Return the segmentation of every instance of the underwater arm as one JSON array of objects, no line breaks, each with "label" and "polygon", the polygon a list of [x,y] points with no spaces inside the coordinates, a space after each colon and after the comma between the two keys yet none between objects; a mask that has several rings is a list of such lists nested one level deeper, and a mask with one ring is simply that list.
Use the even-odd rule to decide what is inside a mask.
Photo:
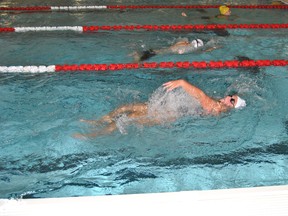
[{"label": "underwater arm", "polygon": [[223,48],[220,46],[215,46],[208,48],[202,51],[205,52],[210,52],[216,49]]},{"label": "underwater arm", "polygon": [[212,38],[212,39],[209,40],[205,45],[202,50],[204,52],[210,52],[216,49],[222,48],[222,46],[218,44],[220,42],[216,40]]},{"label": "underwater arm", "polygon": [[154,50],[156,54],[167,54],[171,53],[171,51],[170,47],[168,48],[163,48],[156,50]]},{"label": "underwater arm", "polygon": [[83,139],[90,138],[88,137],[92,138],[92,137],[94,138],[100,136],[109,134],[116,130],[117,127],[115,122],[112,122],[102,129],[98,131],[86,134],[83,134],[77,133],[73,135],[74,138]]}]

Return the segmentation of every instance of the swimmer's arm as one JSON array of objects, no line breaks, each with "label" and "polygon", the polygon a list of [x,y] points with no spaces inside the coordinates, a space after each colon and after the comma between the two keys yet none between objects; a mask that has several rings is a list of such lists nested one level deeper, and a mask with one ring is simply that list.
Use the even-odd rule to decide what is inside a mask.
[{"label": "swimmer's arm", "polygon": [[179,54],[183,54],[181,53],[179,53],[178,49],[182,47],[180,46],[184,47],[190,44],[189,43],[187,40],[188,39],[184,39],[180,41],[179,41],[176,43],[167,48],[163,48],[158,50],[155,50],[153,51],[157,54],[166,54],[178,52]]},{"label": "swimmer's arm", "polygon": [[220,15],[216,15],[215,17],[221,19],[227,19],[232,21],[240,17],[237,15],[232,15],[226,16],[228,15],[224,15],[218,14]]},{"label": "swimmer's arm", "polygon": [[230,15],[230,20],[234,20],[240,17],[237,15]]},{"label": "swimmer's arm", "polygon": [[171,91],[176,88],[181,87],[190,95],[195,98],[199,101],[203,109],[208,112],[211,112],[212,107],[214,107],[217,102],[213,99],[204,93],[202,90],[195,86],[184,80],[174,80],[176,81],[171,81],[163,84],[164,88],[168,91]]},{"label": "swimmer's arm", "polygon": [[189,43],[187,40],[184,40],[180,41],[176,43],[171,46],[170,47],[171,50],[177,49],[182,46],[186,46],[190,44]]},{"label": "swimmer's arm", "polygon": [[172,46],[186,45],[190,44],[189,43],[188,39],[187,38],[183,38],[185,39],[180,40],[173,45]]},{"label": "swimmer's arm", "polygon": [[166,54],[171,53],[171,51],[170,47],[168,48],[164,48],[156,50],[153,51],[157,54]]},{"label": "swimmer's arm", "polygon": [[215,46],[208,48],[202,51],[205,52],[210,52],[216,49],[222,48],[222,46]]}]

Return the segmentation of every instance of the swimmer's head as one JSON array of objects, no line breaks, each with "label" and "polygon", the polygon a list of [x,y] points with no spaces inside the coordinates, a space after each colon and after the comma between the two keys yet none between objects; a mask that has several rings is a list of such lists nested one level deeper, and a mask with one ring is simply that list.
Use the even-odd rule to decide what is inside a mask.
[{"label": "swimmer's head", "polygon": [[222,6],[220,6],[219,9],[221,15],[229,16],[231,13],[231,12],[230,8],[224,5]]},{"label": "swimmer's head", "polygon": [[191,44],[194,48],[198,48],[204,46],[204,44],[202,40],[200,39],[194,39],[196,40],[192,40]]},{"label": "swimmer's head", "polygon": [[241,98],[237,95],[229,95],[227,96],[225,98],[221,99],[220,98],[220,102],[231,108],[240,109],[244,108],[246,105],[246,101]]}]

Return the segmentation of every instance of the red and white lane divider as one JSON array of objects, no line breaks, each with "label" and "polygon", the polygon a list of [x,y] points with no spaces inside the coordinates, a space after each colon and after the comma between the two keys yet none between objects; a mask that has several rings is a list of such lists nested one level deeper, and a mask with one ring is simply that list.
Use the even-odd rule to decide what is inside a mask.
[{"label": "red and white lane divider", "polygon": [[114,71],[118,70],[141,69],[153,69],[160,68],[164,69],[179,68],[190,69],[188,68],[197,69],[208,69],[231,68],[243,68],[277,66],[288,66],[288,60],[246,60],[242,61],[234,60],[227,60],[225,61],[197,61],[191,62],[187,61],[179,62],[153,62],[131,63],[123,63],[101,64],[79,64],[81,65],[74,64],[70,65],[66,64],[62,65],[36,66],[0,66],[0,72],[5,73],[44,73],[49,72],[84,71]]},{"label": "red and white lane divider", "polygon": [[[5,11],[74,11],[93,10],[114,9],[122,9],[120,10],[127,9],[190,9],[217,8],[221,5],[105,5],[99,6],[30,6],[8,7],[0,7],[0,10]],[[230,8],[257,9],[288,9],[288,5],[229,5]]]},{"label": "red and white lane divider", "polygon": [[0,27],[0,32],[27,32],[32,31],[36,32],[47,31],[69,31],[84,32],[107,31],[118,31],[123,30],[134,31],[138,30],[161,31],[168,31],[191,30],[202,30],[225,29],[273,29],[288,28],[287,22],[282,24],[211,24],[203,25],[205,24],[191,25],[192,24],[184,25],[127,25],[123,26],[119,25],[109,26],[108,25],[104,26],[54,26],[32,27]]}]

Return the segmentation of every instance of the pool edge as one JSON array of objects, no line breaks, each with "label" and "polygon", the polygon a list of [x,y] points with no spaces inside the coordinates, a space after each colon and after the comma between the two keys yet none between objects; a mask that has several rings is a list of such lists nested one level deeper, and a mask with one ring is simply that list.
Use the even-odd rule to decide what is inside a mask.
[{"label": "pool edge", "polygon": [[60,214],[67,215],[96,215],[100,214],[111,215],[125,215],[125,216],[138,214],[143,215],[202,215],[230,215],[244,215],[288,215],[288,185],[286,186],[275,186],[247,188],[227,189],[196,191],[170,192],[166,193],[135,194],[127,195],[91,196],[80,197],[58,198],[28,199],[14,200],[0,199],[0,216],[6,216],[19,215],[24,216]]}]

